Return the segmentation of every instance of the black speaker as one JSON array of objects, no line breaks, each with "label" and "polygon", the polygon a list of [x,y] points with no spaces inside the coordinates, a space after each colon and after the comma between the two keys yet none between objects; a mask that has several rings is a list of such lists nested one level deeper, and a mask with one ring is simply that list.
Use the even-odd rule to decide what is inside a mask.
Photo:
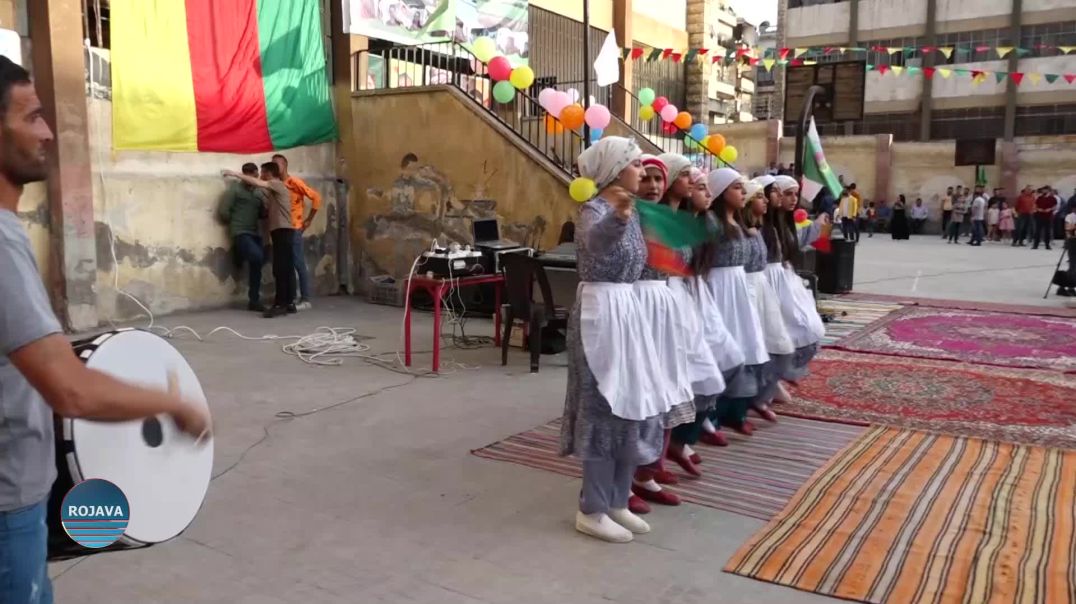
[{"label": "black speaker", "polygon": [[828,294],[838,294],[851,292],[853,288],[855,244],[841,239],[831,239],[832,252],[827,254],[818,254],[816,260],[819,291]]}]

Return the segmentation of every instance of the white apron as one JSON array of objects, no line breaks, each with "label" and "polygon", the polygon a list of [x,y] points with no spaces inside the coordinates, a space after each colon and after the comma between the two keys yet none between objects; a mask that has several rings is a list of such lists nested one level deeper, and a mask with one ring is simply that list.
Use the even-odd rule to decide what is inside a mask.
[{"label": "white apron", "polygon": [[693,399],[692,384],[688,368],[688,351],[685,325],[675,297],[665,280],[641,280],[635,282],[633,286],[644,321],[644,325],[648,326],[653,345],[648,356],[649,363],[666,379],[667,387],[680,404]]},{"label": "white apron", "polygon": [[786,327],[795,347],[800,348],[819,343],[825,334],[825,327],[816,308],[815,302],[810,292],[803,284],[802,280],[793,269],[781,263],[768,263],[764,271],[768,280],[776,295]]},{"label": "white apron", "polygon": [[667,283],[676,300],[675,304],[681,315],[681,322],[685,329],[684,341],[687,346],[687,355],[688,371],[694,395],[709,396],[718,395],[724,391],[726,385],[719,365],[707,341],[697,303],[692,288],[693,279],[689,281],[679,277],[671,277]]},{"label": "white apron", "polygon": [[581,282],[576,295],[580,303],[580,333],[587,364],[598,384],[598,389],[609,405],[613,414],[624,419],[638,421],[666,413],[673,405],[685,402],[671,397],[672,386],[651,363],[651,354],[655,347],[651,336],[646,329],[647,323],[632,285],[627,283]]},{"label": "white apron", "polygon": [[724,373],[744,365],[745,359],[742,349],[729,332],[704,280],[700,277],[696,277],[690,287],[684,287],[691,295],[701,323],[703,337],[720,371]]},{"label": "white apron", "polygon": [[706,285],[729,333],[742,349],[746,365],[760,365],[769,361],[760,320],[747,288],[745,271],[742,266],[711,268],[705,278]]},{"label": "white apron", "polygon": [[761,321],[766,349],[768,353],[775,355],[789,355],[794,352],[795,348],[785,323],[776,294],[771,286],[763,271],[746,273],[747,284],[749,293]]}]

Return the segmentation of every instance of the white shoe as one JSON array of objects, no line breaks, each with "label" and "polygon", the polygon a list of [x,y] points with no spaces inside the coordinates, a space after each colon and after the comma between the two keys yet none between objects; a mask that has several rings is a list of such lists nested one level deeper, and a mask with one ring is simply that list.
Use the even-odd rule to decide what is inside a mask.
[{"label": "white shoe", "polygon": [[621,509],[611,509],[608,516],[616,523],[635,534],[645,534],[651,531],[649,524],[641,518],[633,513],[627,508]]},{"label": "white shoe", "polygon": [[296,304],[296,310],[308,310],[312,308],[312,304],[308,301],[303,300]]},{"label": "white shoe", "polygon": [[631,531],[617,523],[604,513],[588,515],[578,511],[576,518],[576,530],[584,534],[612,543],[627,543],[633,541],[633,535]]}]

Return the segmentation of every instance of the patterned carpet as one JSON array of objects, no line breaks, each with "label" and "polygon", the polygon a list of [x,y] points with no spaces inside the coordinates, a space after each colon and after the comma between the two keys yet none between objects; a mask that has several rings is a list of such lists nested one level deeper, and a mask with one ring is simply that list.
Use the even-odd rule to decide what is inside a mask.
[{"label": "patterned carpet", "polygon": [[907,358],[826,350],[812,362],[810,375],[792,388],[793,402],[776,407],[778,413],[811,418],[868,423],[1027,444],[1076,449],[1076,376],[1057,372],[1006,368],[922,359],[912,361]]},{"label": "patterned carpet", "polygon": [[[821,467],[835,454],[863,433],[865,428],[796,418],[781,418],[777,424],[755,423],[759,430],[749,438],[730,433],[730,446],[721,449],[700,444],[696,449],[703,459],[701,467],[705,476],[699,479],[689,479],[682,472],[680,484],[670,488],[686,501],[767,521],[783,508],[793,494]],[[476,456],[523,465],[574,477],[581,477],[579,462],[573,458],[561,458],[557,453],[561,423],[559,419],[473,452]],[[766,460],[766,472],[759,472],[761,458]],[[665,466],[672,471],[680,471],[676,464],[670,463]]]},{"label": "patterned carpet", "polygon": [[1055,317],[913,307],[906,307],[883,317],[864,329],[841,340],[836,347],[844,350],[909,357],[943,359],[1015,367],[1076,371],[1076,320]]},{"label": "patterned carpet", "polygon": [[846,337],[857,332],[882,319],[891,313],[899,310],[903,307],[898,304],[854,301],[837,298],[818,301],[819,313],[832,316],[832,320],[825,324],[826,334],[822,341],[823,346],[832,345]]},{"label": "patterned carpet", "polygon": [[1076,601],[1076,451],[1037,448],[874,427],[819,471],[783,511],[739,550],[726,566],[725,571],[812,592],[870,603],[985,602],[1004,604],[1022,602],[1050,604]]}]

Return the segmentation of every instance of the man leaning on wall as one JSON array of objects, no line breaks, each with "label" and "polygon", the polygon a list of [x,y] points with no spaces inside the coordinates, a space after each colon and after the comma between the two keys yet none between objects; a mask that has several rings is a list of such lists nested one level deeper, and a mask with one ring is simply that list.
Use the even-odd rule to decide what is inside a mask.
[{"label": "man leaning on wall", "polygon": [[[306,310],[311,308],[311,301],[312,295],[310,277],[304,253],[304,233],[309,228],[321,205],[321,195],[300,178],[289,174],[287,158],[281,154],[275,154],[271,160],[279,166],[282,179],[291,196],[292,212],[292,221],[295,234],[293,260],[298,277],[298,281],[300,298],[295,305],[298,310]],[[310,213],[304,218],[304,198],[309,199],[311,206]]]},{"label": "man leaning on wall", "polygon": [[[261,276],[265,259],[260,220],[268,217],[263,191],[245,182],[239,181],[230,184],[219,209],[220,218],[228,225],[229,233],[233,243],[233,252],[238,265],[248,264],[248,310],[264,313],[265,309],[260,300]],[[242,166],[242,174],[256,178],[259,174],[258,166],[253,163],[247,163]]]}]

